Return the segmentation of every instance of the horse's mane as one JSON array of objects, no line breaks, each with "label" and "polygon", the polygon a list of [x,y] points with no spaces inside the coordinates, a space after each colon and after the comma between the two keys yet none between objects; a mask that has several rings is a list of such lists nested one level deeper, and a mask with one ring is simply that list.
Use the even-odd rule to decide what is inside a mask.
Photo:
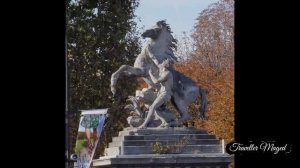
[{"label": "horse's mane", "polygon": [[167,45],[168,49],[167,48],[166,54],[170,55],[173,61],[177,61],[177,59],[174,54],[173,51],[173,50],[177,50],[177,40],[173,37],[171,33],[174,33],[171,30],[170,26],[166,22],[166,20],[161,20],[156,23],[157,25],[158,26],[162,28],[166,28],[167,31],[169,35],[166,38]]}]

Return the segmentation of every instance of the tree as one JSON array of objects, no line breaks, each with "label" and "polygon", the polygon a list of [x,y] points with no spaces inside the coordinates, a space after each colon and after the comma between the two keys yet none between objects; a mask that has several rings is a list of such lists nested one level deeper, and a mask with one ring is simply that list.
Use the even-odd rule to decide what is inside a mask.
[{"label": "tree", "polygon": [[197,82],[197,84],[207,91],[208,107],[207,116],[207,120],[203,121],[198,118],[200,105],[199,101],[193,104],[189,107],[189,111],[192,115],[192,119],[188,122],[194,123],[196,127],[206,128],[210,132],[214,134],[218,137],[224,139],[227,143],[233,140],[234,136],[234,86],[234,59],[233,22],[233,15],[234,0],[220,0],[220,1],[211,5],[199,14],[192,36],[194,44],[194,48],[191,53],[191,57],[189,59],[179,62],[175,65],[175,69],[190,77]]},{"label": "tree", "polygon": [[79,110],[86,109],[105,108],[109,108],[109,117],[101,139],[101,144],[99,149],[97,149],[97,154],[101,153],[113,136],[117,134],[126,124],[126,114],[121,110],[124,106],[124,99],[130,94],[134,94],[136,83],[129,79],[124,80],[120,79],[119,84],[123,89],[118,91],[120,94],[117,100],[113,98],[110,91],[110,80],[111,74],[119,68],[123,64],[133,64],[136,56],[140,51],[140,43],[137,34],[138,34],[134,20],[134,11],[138,5],[138,0],[91,0],[89,1],[67,0],[67,57],[68,67],[69,89],[69,102],[70,128],[72,131],[70,142],[74,148],[77,132],[79,120]]},{"label": "tree", "polygon": [[178,37],[175,38],[178,39],[177,46],[177,48],[175,52],[174,53],[177,58],[182,61],[189,59],[190,59],[191,56],[195,49],[193,45],[193,39],[189,36],[187,32],[182,32],[182,34]]},{"label": "tree", "polygon": [[234,0],[220,0],[220,1],[211,5],[206,9],[202,11],[197,19],[197,22],[192,36],[195,42],[195,46],[196,50],[193,55],[197,60],[203,64],[208,64],[216,70],[219,71],[225,69],[233,68],[234,50]]},{"label": "tree", "polygon": [[214,134],[219,138],[224,139],[227,143],[232,141],[234,137],[233,135],[234,131],[234,85],[234,77],[233,70],[223,70],[216,75],[216,74],[212,67],[206,64],[201,64],[198,60],[194,59],[190,59],[183,62],[180,62],[175,65],[175,69],[190,77],[197,82],[197,84],[207,91],[208,108],[206,114],[207,119],[203,121],[199,119],[200,99],[189,106],[189,112],[193,118],[187,122],[194,123],[195,127],[202,128],[206,128],[210,133]]}]

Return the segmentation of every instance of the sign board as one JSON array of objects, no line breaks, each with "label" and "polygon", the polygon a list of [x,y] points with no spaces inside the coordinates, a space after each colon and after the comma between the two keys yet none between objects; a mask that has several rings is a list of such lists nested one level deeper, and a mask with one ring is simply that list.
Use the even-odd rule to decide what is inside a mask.
[{"label": "sign board", "polygon": [[75,163],[74,164],[74,168],[90,168],[91,164],[95,151],[97,145],[105,122],[107,111],[109,109],[97,109],[93,110],[82,110],[79,125],[77,138],[76,143],[75,151],[77,156],[78,156]]}]

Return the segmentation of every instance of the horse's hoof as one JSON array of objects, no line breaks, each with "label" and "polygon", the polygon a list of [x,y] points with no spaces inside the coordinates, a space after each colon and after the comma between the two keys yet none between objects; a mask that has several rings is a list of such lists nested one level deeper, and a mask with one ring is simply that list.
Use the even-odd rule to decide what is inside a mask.
[{"label": "horse's hoof", "polygon": [[178,121],[173,121],[168,124],[170,128],[171,127],[175,127],[178,126]]},{"label": "horse's hoof", "polygon": [[204,116],[200,116],[201,121],[202,120],[206,120],[206,117]]},{"label": "horse's hoof", "polygon": [[159,126],[157,127],[159,128],[165,128],[169,127],[169,123],[163,123]]},{"label": "horse's hoof", "polygon": [[139,129],[143,129],[147,128],[143,125],[142,125],[137,128]]}]

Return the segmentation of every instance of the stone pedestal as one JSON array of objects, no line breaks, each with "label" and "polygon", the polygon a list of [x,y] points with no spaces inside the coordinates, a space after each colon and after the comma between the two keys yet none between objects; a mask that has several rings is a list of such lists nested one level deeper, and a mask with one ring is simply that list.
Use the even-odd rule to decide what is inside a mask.
[{"label": "stone pedestal", "polygon": [[126,128],[122,131],[120,131],[118,137],[114,137],[108,148],[105,149],[105,156],[103,156],[98,159],[93,160],[93,166],[96,167],[109,168],[116,167],[130,168],[134,167],[136,168],[140,167],[151,168],[201,168],[223,168],[228,167],[228,163],[233,162],[233,156],[224,153],[224,147],[221,140],[216,139],[215,135],[208,134],[206,130],[202,129],[188,128],[150,128],[144,129]]}]

